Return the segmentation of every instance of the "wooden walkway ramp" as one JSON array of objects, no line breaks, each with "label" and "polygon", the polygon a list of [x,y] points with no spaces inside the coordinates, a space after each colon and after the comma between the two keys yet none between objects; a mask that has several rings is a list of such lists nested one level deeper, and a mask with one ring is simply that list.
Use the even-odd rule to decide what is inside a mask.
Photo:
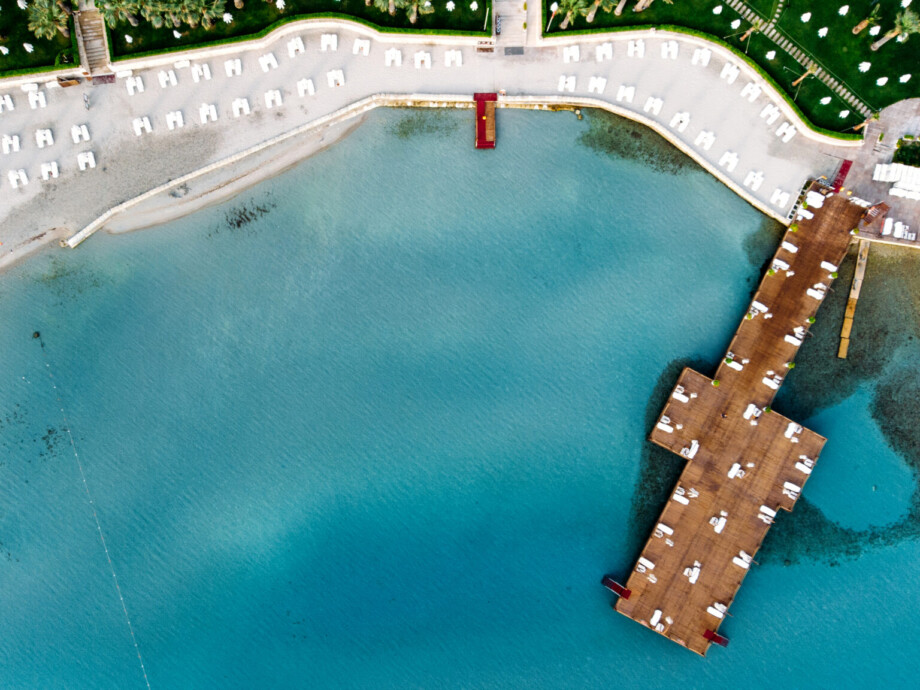
[{"label": "wooden walkway ramp", "polygon": [[814,217],[799,220],[797,233],[788,230],[713,379],[685,368],[650,436],[651,441],[689,460],[624,588],[605,578],[605,583],[620,594],[615,610],[704,656],[712,642],[727,642],[717,632],[778,510],[792,510],[826,439],[771,410],[770,406],[802,343],[851,240],[850,230],[854,228],[865,210],[816,185],[810,194],[822,194],[820,202],[814,195],[806,213]]}]

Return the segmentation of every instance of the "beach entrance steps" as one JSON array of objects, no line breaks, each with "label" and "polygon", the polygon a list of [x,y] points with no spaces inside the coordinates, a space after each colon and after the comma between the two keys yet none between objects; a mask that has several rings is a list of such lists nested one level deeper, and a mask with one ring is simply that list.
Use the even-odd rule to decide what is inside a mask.
[{"label": "beach entrance steps", "polygon": [[88,9],[76,13],[76,35],[81,64],[85,74],[92,76],[107,74],[112,71],[109,59],[109,53],[104,22],[100,13],[94,9]]}]

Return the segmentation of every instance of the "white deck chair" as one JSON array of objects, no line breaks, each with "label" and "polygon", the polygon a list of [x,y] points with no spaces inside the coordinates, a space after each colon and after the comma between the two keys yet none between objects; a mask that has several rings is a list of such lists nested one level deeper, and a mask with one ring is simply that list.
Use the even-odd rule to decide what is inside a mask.
[{"label": "white deck chair", "polygon": [[214,104],[202,104],[199,109],[200,123],[205,124],[211,121],[217,121],[218,117],[216,107]]},{"label": "white deck chair", "polygon": [[637,39],[628,41],[627,53],[628,57],[644,58],[645,50],[644,39]]},{"label": "white deck chair", "polygon": [[50,129],[38,129],[35,133],[36,144],[40,149],[54,144],[53,134]]},{"label": "white deck chair", "polygon": [[78,144],[83,141],[89,141],[90,137],[87,125],[83,124],[84,125],[73,125],[71,128],[71,135],[74,144]]},{"label": "white deck chair", "polygon": [[366,39],[362,39],[356,38],[353,45],[353,55],[361,55],[368,56],[370,48],[370,40]]},{"label": "white deck chair", "polygon": [[338,86],[343,86],[345,82],[344,74],[343,70],[332,70],[327,73],[327,81],[331,89]]},{"label": "white deck chair", "polygon": [[238,118],[242,115],[249,115],[251,111],[248,99],[246,98],[236,98],[232,103],[232,110],[234,118]]},{"label": "white deck chair", "polygon": [[177,85],[177,78],[174,70],[171,69],[167,70],[161,70],[158,74],[158,79],[160,87],[164,89],[168,87]]},{"label": "white deck chair", "polygon": [[315,96],[315,88],[312,79],[305,78],[298,81],[296,85],[299,97],[303,97],[306,95]]},{"label": "white deck chair", "polygon": [[633,103],[635,92],[635,87],[631,86],[621,85],[618,90],[616,97],[617,102]]},{"label": "white deck chair", "polygon": [[240,76],[242,73],[242,62],[240,58],[226,60],[224,63],[225,71],[227,77]]},{"label": "white deck chair", "polygon": [[267,109],[271,109],[276,106],[280,106],[283,104],[281,91],[276,89],[267,91],[266,91],[264,95],[265,104]]},{"label": "white deck chair", "polygon": [[177,110],[166,113],[166,120],[168,128],[170,130],[184,127],[184,119],[182,111]]},{"label": "white deck chair", "polygon": [[150,122],[149,117],[145,116],[143,117],[134,118],[133,123],[133,128],[136,136],[140,136],[144,133],[150,133],[152,128]]},{"label": "white deck chair", "polygon": [[656,115],[660,114],[661,110],[663,106],[663,100],[659,98],[653,97],[649,97],[643,107],[644,112],[649,113]]},{"label": "white deck chair", "polygon": [[45,94],[43,91],[31,91],[27,94],[31,109],[45,108],[47,105]]},{"label": "white deck chair", "polygon": [[599,45],[595,46],[595,56],[596,62],[601,62],[607,60],[612,60],[613,56],[613,46],[611,42],[607,42]]},{"label": "white deck chair", "polygon": [[423,67],[427,69],[431,69],[431,56],[430,52],[423,51],[419,51],[414,54],[414,63],[416,69],[420,69]]},{"label": "white deck chair", "polygon": [[267,73],[270,69],[278,69],[278,63],[273,53],[268,53],[259,57],[259,63],[263,71],[263,72]]},{"label": "white deck chair", "polygon": [[5,94],[0,97],[0,114],[5,110],[11,111],[15,109],[14,102],[9,94]]},{"label": "white deck chair", "polygon": [[454,49],[456,50],[447,50],[445,53],[445,66],[450,67],[453,65],[458,67],[462,67],[462,51]]},{"label": "white deck chair", "polygon": [[287,42],[289,57],[293,58],[297,55],[305,52],[305,46],[302,37],[296,36]]},{"label": "white deck chair", "polygon": [[337,51],[337,34],[321,34],[321,52],[333,51]]},{"label": "white deck chair", "polygon": [[400,67],[402,63],[402,52],[396,48],[389,48],[385,54],[385,66],[389,67],[393,66]]},{"label": "white deck chair", "polygon": [[59,169],[56,161],[52,161],[50,162],[42,163],[40,167],[41,171],[42,179],[46,181],[59,176]]},{"label": "white deck chair", "polygon": [[568,46],[563,48],[563,62],[567,64],[573,62],[580,62],[580,51],[579,46],[575,45],[576,46]]},{"label": "white deck chair", "polygon": [[20,151],[20,140],[18,135],[3,135],[2,140],[2,149],[4,154],[7,155]]},{"label": "white deck chair", "polygon": [[191,71],[194,83],[198,83],[201,79],[207,80],[211,80],[211,72],[208,64],[196,64],[191,66]]},{"label": "white deck chair", "polygon": [[77,157],[78,164],[80,172],[85,170],[95,168],[96,164],[94,153],[90,151],[79,153]]},{"label": "white deck chair", "polygon": [[11,186],[15,189],[28,184],[28,178],[24,169],[20,169],[18,170],[10,170],[8,173],[8,179]]},{"label": "white deck chair", "polygon": [[607,79],[603,77],[594,76],[590,78],[589,83],[588,91],[591,93],[603,94],[606,87]]}]

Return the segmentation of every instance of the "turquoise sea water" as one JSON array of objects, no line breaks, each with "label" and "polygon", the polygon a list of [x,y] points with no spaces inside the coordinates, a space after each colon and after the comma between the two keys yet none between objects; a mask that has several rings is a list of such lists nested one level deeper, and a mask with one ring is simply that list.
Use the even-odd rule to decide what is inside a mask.
[{"label": "turquoise sea water", "polygon": [[[605,571],[625,576],[634,561],[634,510],[650,400],[670,363],[692,359],[715,364],[730,338],[773,243],[760,215],[707,175],[648,148],[644,160],[618,158],[579,142],[599,122],[560,114],[501,112],[498,150],[475,153],[467,114],[408,115],[382,111],[343,143],[230,202],[164,227],[124,236],[96,236],[76,252],[48,251],[0,277],[0,544],[0,687],[143,688],[144,678],[93,515],[98,518],[152,688],[479,688],[817,686],[910,685],[914,680],[920,553],[911,515],[917,481],[909,434],[895,448],[872,412],[892,369],[915,354],[915,340],[885,347],[892,361],[855,384],[842,373],[808,406],[794,390],[796,377],[808,382],[806,361],[790,378],[789,406],[808,408],[806,423],[831,439],[805,492],[811,508],[777,522],[772,557],[750,573],[723,629],[733,642],[701,659],[609,610],[612,598],[598,583]],[[826,531],[802,554],[782,540],[806,518]]]}]

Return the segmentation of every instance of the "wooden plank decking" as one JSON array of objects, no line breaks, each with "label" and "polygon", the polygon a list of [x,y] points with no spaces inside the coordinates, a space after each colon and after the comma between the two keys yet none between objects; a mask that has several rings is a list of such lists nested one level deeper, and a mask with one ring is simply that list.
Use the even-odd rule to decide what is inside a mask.
[{"label": "wooden plank decking", "polygon": [[791,510],[826,440],[768,408],[791,364],[839,264],[845,256],[851,235],[864,210],[838,195],[830,195],[819,209],[810,209],[815,218],[799,220],[797,233],[788,230],[714,378],[717,382],[692,370],[684,369],[649,440],[689,460],[626,585],[631,594],[616,601],[615,610],[704,656],[710,644],[705,631],[717,632],[778,509]]}]

